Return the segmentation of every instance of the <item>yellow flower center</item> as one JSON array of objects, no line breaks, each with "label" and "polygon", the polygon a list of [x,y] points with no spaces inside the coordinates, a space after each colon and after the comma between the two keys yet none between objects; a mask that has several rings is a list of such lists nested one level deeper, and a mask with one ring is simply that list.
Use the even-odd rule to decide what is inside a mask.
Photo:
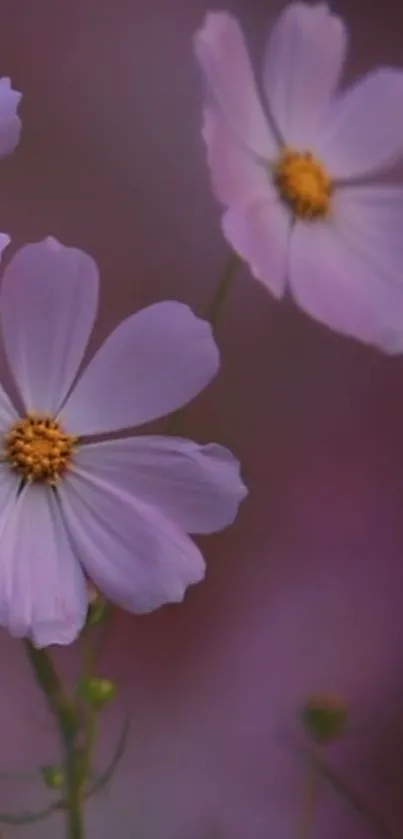
[{"label": "yellow flower center", "polygon": [[57,421],[50,417],[31,413],[16,422],[10,431],[4,436],[5,448],[4,457],[12,469],[18,473],[22,479],[28,482],[42,482],[55,485],[69,467],[78,441],[78,437],[66,434]]},{"label": "yellow flower center", "polygon": [[286,148],[274,168],[274,182],[283,201],[287,203],[295,215],[301,219],[316,219],[325,217],[329,212],[333,187],[333,182],[324,165],[309,152],[299,152]]}]

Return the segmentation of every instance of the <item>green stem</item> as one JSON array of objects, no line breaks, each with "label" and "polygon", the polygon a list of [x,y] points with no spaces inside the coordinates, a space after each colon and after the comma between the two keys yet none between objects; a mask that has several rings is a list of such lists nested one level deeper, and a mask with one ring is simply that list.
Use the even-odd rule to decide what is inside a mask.
[{"label": "green stem", "polygon": [[[83,722],[84,734],[84,744],[82,749],[81,780],[83,786],[91,773],[91,766],[92,758],[96,737],[98,714],[94,707],[91,705],[85,707],[85,713]],[[84,651],[84,662],[82,676],[82,680],[89,680],[93,675],[98,648],[94,646],[91,628],[88,628],[84,631],[82,639]]]},{"label": "green stem", "polygon": [[316,815],[319,787],[321,777],[316,764],[314,761],[310,761],[305,781],[302,802],[302,806],[301,817],[297,833],[298,839],[312,839]]},{"label": "green stem", "polygon": [[[241,263],[239,257],[231,250],[215,294],[205,313],[205,319],[209,321],[214,328],[217,324],[218,316],[221,311],[222,305],[227,296],[231,284],[237,270]],[[174,436],[180,436],[182,413],[182,408],[172,414],[168,421],[165,433]]]},{"label": "green stem", "polygon": [[[318,774],[331,785],[333,789],[347,801],[355,811],[365,818],[368,824],[375,828],[379,835],[385,839],[403,839],[403,833],[394,832],[382,815],[373,810],[366,800],[358,793],[330,766],[324,761],[320,754],[309,751],[310,760],[315,763]],[[303,755],[308,756],[306,749],[303,749]]]},{"label": "green stem", "polygon": [[46,701],[57,722],[65,756],[66,814],[66,839],[84,839],[84,829],[82,813],[81,767],[78,752],[76,748],[76,737],[79,724],[74,706],[64,690],[48,653],[43,649],[36,649],[28,639],[24,643],[29,661],[34,672],[37,682],[43,693]]},{"label": "green stem", "polygon": [[241,264],[239,258],[232,250],[228,258],[215,295],[205,314],[205,318],[215,327],[223,303],[227,296],[236,272]]}]

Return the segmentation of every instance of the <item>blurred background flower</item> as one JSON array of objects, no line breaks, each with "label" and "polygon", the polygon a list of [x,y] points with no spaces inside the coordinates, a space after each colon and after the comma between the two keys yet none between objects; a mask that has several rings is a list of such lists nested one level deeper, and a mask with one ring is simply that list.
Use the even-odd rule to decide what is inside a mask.
[{"label": "blurred background flower", "polygon": [[[88,807],[88,836],[157,839],[268,839],[294,836],[304,763],[287,739],[305,696],[332,692],[347,699],[351,714],[350,732],[329,750],[329,758],[399,830],[403,817],[401,800],[403,587],[402,469],[403,465],[403,360],[390,359],[329,332],[299,312],[292,303],[278,305],[244,272],[238,277],[216,330],[224,365],[214,385],[185,412],[181,432],[201,442],[217,440],[240,456],[251,492],[233,529],[202,542],[209,566],[206,582],[190,591],[185,603],[140,618],[117,614],[104,651],[104,671],[121,686],[118,700],[106,712],[99,758],[106,761],[117,738],[124,706],[130,706],[134,719],[129,749],[111,786]],[[102,269],[101,312],[94,338],[94,347],[131,311],[167,297],[185,301],[200,314],[208,307],[227,256],[219,227],[219,210],[211,194],[200,130],[201,85],[191,39],[208,8],[222,8],[220,3],[191,0],[1,0],[0,69],[24,95],[20,106],[24,129],[17,152],[0,162],[0,229],[11,234],[16,244],[50,235],[90,252]],[[51,728],[18,642],[0,633],[0,658],[4,675],[0,689],[1,763],[7,769],[57,761]],[[346,17],[352,31],[353,49],[347,69],[348,81],[376,65],[400,63],[403,9],[391,0],[335,0],[333,9]],[[325,839],[373,839],[377,834],[326,786],[320,801],[318,832]],[[267,29],[283,4],[264,0],[227,0],[224,7],[240,18],[254,57],[261,55]],[[42,783],[0,781],[0,803],[8,808],[40,804]],[[52,839],[62,834],[62,823],[56,820],[4,832],[6,836]],[[74,650],[58,651],[58,659],[68,674],[74,665]]]}]

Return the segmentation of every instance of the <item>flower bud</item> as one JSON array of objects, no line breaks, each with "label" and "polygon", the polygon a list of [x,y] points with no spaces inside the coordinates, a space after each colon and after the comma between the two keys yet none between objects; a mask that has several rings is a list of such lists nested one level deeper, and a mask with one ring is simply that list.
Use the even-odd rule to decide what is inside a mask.
[{"label": "flower bud", "polygon": [[348,716],[348,711],[346,703],[340,698],[329,695],[316,695],[308,698],[303,707],[301,713],[301,720],[304,728],[311,738],[319,744],[327,744],[338,739],[344,732],[347,724]]},{"label": "flower bud", "polygon": [[103,706],[116,697],[116,687],[112,681],[107,679],[96,677],[87,678],[82,680],[79,687],[79,691],[82,698],[90,705],[99,710],[103,708]]},{"label": "flower bud", "polygon": [[55,765],[46,765],[41,768],[42,775],[45,783],[48,788],[55,789],[61,789],[64,785],[65,780],[64,775],[62,770],[59,766]]}]

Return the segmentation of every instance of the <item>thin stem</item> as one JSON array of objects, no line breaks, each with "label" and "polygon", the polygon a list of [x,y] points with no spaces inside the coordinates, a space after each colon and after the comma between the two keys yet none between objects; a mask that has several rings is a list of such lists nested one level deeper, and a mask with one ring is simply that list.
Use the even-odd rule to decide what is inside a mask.
[{"label": "thin stem", "polygon": [[297,833],[297,839],[312,839],[314,826],[316,815],[319,787],[321,777],[316,764],[314,761],[309,761],[308,770],[305,779],[302,802],[302,808],[300,821]]},{"label": "thin stem", "polygon": [[65,756],[66,816],[66,839],[84,839],[84,828],[82,816],[81,774],[81,768],[78,752],[76,748],[76,737],[79,725],[75,709],[69,697],[65,692],[48,653],[43,649],[36,649],[28,639],[24,643],[29,660],[37,681],[44,695],[46,701],[57,722]]},{"label": "thin stem", "polygon": [[395,832],[381,814],[373,810],[364,797],[354,789],[328,764],[317,750],[311,749],[293,740],[293,745],[304,758],[309,760],[315,764],[318,774],[331,785],[335,792],[342,796],[344,800],[372,826],[383,839],[403,839],[403,832],[399,831]]},{"label": "thin stem", "polygon": [[76,762],[74,752],[70,747],[70,744],[65,743],[65,763],[67,783],[66,810],[66,835],[67,839],[84,839],[84,829],[82,809],[81,785],[76,777]]},{"label": "thin stem", "polygon": [[[83,787],[91,772],[91,766],[92,758],[96,737],[98,714],[96,708],[92,705],[86,705],[84,718],[83,721],[84,743],[81,754],[81,787]],[[93,644],[93,634],[89,626],[84,632],[82,639],[84,651],[84,661],[82,673],[82,680],[86,681],[90,679],[94,672],[95,661],[99,648]]]},{"label": "thin stem", "polygon": [[25,639],[24,644],[26,652],[37,681],[44,695],[46,701],[52,713],[58,720],[63,721],[64,728],[75,732],[77,727],[77,721],[74,707],[69,698],[64,691],[61,682],[53,665],[50,657],[44,649],[36,649],[29,640]]},{"label": "thin stem", "polygon": [[117,744],[115,750],[109,763],[103,773],[95,781],[92,786],[86,794],[86,798],[89,798],[98,793],[102,790],[113,776],[125,752],[125,749],[130,730],[131,723],[130,716],[128,716],[125,721]]},{"label": "thin stem", "polygon": [[[239,258],[232,250],[229,255],[215,294],[205,313],[205,319],[209,321],[213,327],[216,327],[218,318],[221,311],[222,305],[228,294],[233,279],[238,268],[241,263]],[[172,414],[167,422],[166,434],[179,436],[182,416],[182,410],[180,409]]]},{"label": "thin stem", "polygon": [[240,259],[235,253],[231,251],[228,258],[222,275],[218,285],[217,290],[205,314],[205,318],[214,326],[216,326],[219,313],[220,313],[222,305],[227,296],[236,272],[240,265]]},{"label": "thin stem", "polygon": [[83,771],[82,773],[83,781],[84,783],[91,774],[91,769],[92,759],[96,738],[97,731],[98,715],[95,709],[91,707],[87,715],[85,723],[85,744],[83,752]]},{"label": "thin stem", "polygon": [[374,827],[378,834],[386,839],[403,839],[403,832],[395,833],[394,831],[381,815],[373,810],[362,796],[350,787],[348,783],[318,755],[312,754],[311,758],[316,764],[318,773],[329,782],[333,789],[347,800],[352,807]]}]

